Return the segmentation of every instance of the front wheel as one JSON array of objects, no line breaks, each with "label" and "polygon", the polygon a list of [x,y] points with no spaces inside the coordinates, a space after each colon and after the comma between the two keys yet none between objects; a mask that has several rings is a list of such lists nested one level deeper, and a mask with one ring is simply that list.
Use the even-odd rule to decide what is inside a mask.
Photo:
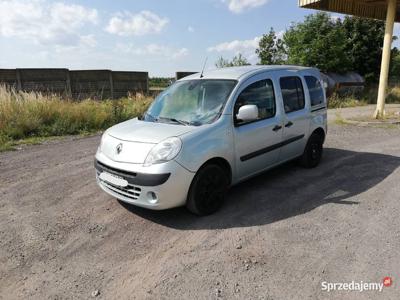
[{"label": "front wheel", "polygon": [[310,137],[308,141],[303,154],[300,159],[300,162],[303,167],[308,168],[313,168],[317,166],[319,164],[322,157],[323,149],[323,138],[319,135],[315,133],[310,136]]},{"label": "front wheel", "polygon": [[195,214],[203,216],[211,214],[217,211],[222,205],[226,197],[229,186],[229,181],[225,170],[220,166],[213,164],[209,164],[200,169],[195,176],[189,190],[186,206],[189,211]]}]

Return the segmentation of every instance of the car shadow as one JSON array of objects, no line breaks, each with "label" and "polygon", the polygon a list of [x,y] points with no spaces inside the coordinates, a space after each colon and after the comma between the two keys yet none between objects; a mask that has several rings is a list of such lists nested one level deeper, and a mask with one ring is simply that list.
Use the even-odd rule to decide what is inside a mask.
[{"label": "car shadow", "polygon": [[151,211],[120,202],[122,206],[131,212],[151,221],[165,226],[181,230],[220,229],[255,226],[267,224],[306,213],[317,207],[330,203],[342,205],[357,205],[363,200],[360,194],[374,187],[391,174],[400,164],[400,158],[395,156],[373,153],[366,153],[330,148],[326,148],[320,165],[313,169],[305,169],[300,167],[294,162],[290,162],[235,186],[230,190],[226,201],[221,210],[212,215],[204,217],[198,217],[191,214],[184,208],[179,208],[162,211]]}]

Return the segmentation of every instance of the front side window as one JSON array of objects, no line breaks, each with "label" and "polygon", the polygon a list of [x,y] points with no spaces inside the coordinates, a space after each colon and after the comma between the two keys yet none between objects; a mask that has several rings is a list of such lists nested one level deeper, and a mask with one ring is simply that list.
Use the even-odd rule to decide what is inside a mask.
[{"label": "front side window", "polygon": [[324,101],[324,94],[323,89],[321,85],[321,83],[316,77],[312,76],[304,76],[309,91],[311,103],[311,106],[315,106],[323,103]]},{"label": "front side window", "polygon": [[285,113],[289,113],[303,109],[305,105],[304,97],[304,93],[302,83],[300,78],[295,76],[290,77],[283,77],[280,79],[280,83],[284,105]]},{"label": "front side window", "polygon": [[[259,120],[267,119],[275,116],[276,110],[276,103],[272,80],[266,79],[254,83],[250,85],[241,92],[235,104],[234,111],[234,116],[237,115],[240,107],[246,105],[256,105],[258,109]],[[239,125],[245,123],[238,120],[235,121]]]},{"label": "front side window", "polygon": [[197,79],[191,80],[179,81],[160,94],[154,101],[146,113],[144,120],[151,122],[163,122],[198,126],[216,121],[222,111],[225,104],[237,82],[234,80],[219,80]]}]

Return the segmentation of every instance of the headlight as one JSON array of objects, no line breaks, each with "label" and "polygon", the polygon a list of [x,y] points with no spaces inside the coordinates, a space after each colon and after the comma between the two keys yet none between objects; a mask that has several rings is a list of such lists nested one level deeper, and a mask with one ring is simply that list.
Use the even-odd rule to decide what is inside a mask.
[{"label": "headlight", "polygon": [[98,152],[99,150],[101,153],[102,148],[107,132],[106,130],[102,135],[101,137],[100,144],[98,148]]},{"label": "headlight", "polygon": [[152,164],[156,164],[165,162],[169,161],[173,159],[177,156],[181,149],[182,143],[180,139],[176,137],[171,137],[159,143],[151,149],[144,162],[144,166],[151,166]]}]

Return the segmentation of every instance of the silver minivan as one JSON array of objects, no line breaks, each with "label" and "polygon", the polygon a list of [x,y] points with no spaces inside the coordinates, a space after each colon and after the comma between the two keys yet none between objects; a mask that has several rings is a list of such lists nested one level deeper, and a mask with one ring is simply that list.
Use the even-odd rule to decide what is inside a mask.
[{"label": "silver minivan", "polygon": [[96,176],[98,184],[106,193],[127,203],[151,209],[161,210],[184,205],[192,212],[199,215],[211,214],[219,209],[225,198],[229,187],[285,162],[296,159],[305,167],[310,168],[317,166],[321,159],[327,128],[327,102],[320,73],[317,69],[293,66],[246,66],[219,69],[189,76],[177,81],[156,98],[143,117],[130,120],[111,127],[103,134],[95,159]]}]

